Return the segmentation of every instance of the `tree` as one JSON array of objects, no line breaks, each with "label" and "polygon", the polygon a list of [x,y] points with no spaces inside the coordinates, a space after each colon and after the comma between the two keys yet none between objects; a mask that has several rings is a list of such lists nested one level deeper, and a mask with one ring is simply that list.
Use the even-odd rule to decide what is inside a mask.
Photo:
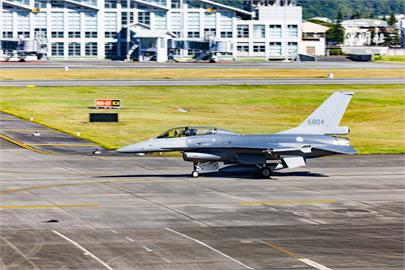
[{"label": "tree", "polygon": [[344,39],[344,29],[341,24],[341,23],[343,19],[342,12],[339,10],[337,14],[337,17],[335,22],[326,33],[326,40],[328,41],[335,42],[339,44],[343,43]]},{"label": "tree", "polygon": [[396,22],[397,24],[397,20],[395,16],[394,12],[392,12],[388,20],[388,25],[393,26]]},{"label": "tree", "polygon": [[360,19],[361,17],[361,15],[359,11],[356,11],[351,17],[351,19]]}]

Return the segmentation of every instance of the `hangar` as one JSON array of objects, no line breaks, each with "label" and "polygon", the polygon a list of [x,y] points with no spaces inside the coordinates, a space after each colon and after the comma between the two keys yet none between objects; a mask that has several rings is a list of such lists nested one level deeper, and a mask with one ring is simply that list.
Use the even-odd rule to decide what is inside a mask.
[{"label": "hangar", "polygon": [[255,0],[247,1],[244,10],[209,0],[2,0],[0,4],[0,27],[2,40],[35,40],[42,48],[47,47],[47,57],[67,59],[88,58],[102,59],[106,58],[145,61],[166,61],[172,59],[188,59],[214,53],[218,57],[234,59],[239,58],[252,58],[283,59],[295,57],[300,49],[302,14],[302,10],[295,0]]}]

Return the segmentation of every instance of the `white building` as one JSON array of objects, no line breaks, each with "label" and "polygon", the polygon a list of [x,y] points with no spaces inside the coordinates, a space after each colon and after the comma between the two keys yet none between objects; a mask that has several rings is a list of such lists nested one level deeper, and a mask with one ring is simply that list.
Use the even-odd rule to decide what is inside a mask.
[{"label": "white building", "polygon": [[302,43],[301,48],[299,53],[314,56],[322,56],[326,55],[326,43],[325,34],[329,29],[328,27],[310,22],[303,22],[302,25]]},{"label": "white building", "polygon": [[[260,57],[272,59],[294,58],[300,49],[302,12],[301,7],[295,5],[295,0],[252,0],[248,11],[207,0],[0,0],[0,38],[9,39],[21,37],[33,39],[38,37],[47,45],[49,58],[96,58],[101,59],[108,58],[125,59],[130,50],[132,59],[166,61],[169,53],[178,58],[189,58],[203,50],[214,47],[219,53],[233,58],[250,57]],[[153,57],[148,57],[154,54],[158,54]]]}]

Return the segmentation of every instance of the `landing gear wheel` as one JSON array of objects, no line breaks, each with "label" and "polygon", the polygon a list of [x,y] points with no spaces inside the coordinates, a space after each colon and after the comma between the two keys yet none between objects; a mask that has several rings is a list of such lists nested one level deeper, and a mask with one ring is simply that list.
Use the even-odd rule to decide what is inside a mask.
[{"label": "landing gear wheel", "polygon": [[197,178],[199,176],[199,172],[197,171],[193,171],[192,173],[192,177],[195,178]]},{"label": "landing gear wheel", "polygon": [[263,167],[265,168],[262,168],[261,173],[262,177],[265,178],[269,178],[271,177],[271,173],[272,173],[271,169],[267,167]]}]

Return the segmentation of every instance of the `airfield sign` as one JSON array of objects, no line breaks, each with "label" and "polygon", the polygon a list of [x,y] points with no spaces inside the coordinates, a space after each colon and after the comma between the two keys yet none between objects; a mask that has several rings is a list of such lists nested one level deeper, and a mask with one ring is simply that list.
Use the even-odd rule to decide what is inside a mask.
[{"label": "airfield sign", "polygon": [[96,99],[95,102],[95,107],[98,108],[120,108],[121,101],[118,99]]}]

